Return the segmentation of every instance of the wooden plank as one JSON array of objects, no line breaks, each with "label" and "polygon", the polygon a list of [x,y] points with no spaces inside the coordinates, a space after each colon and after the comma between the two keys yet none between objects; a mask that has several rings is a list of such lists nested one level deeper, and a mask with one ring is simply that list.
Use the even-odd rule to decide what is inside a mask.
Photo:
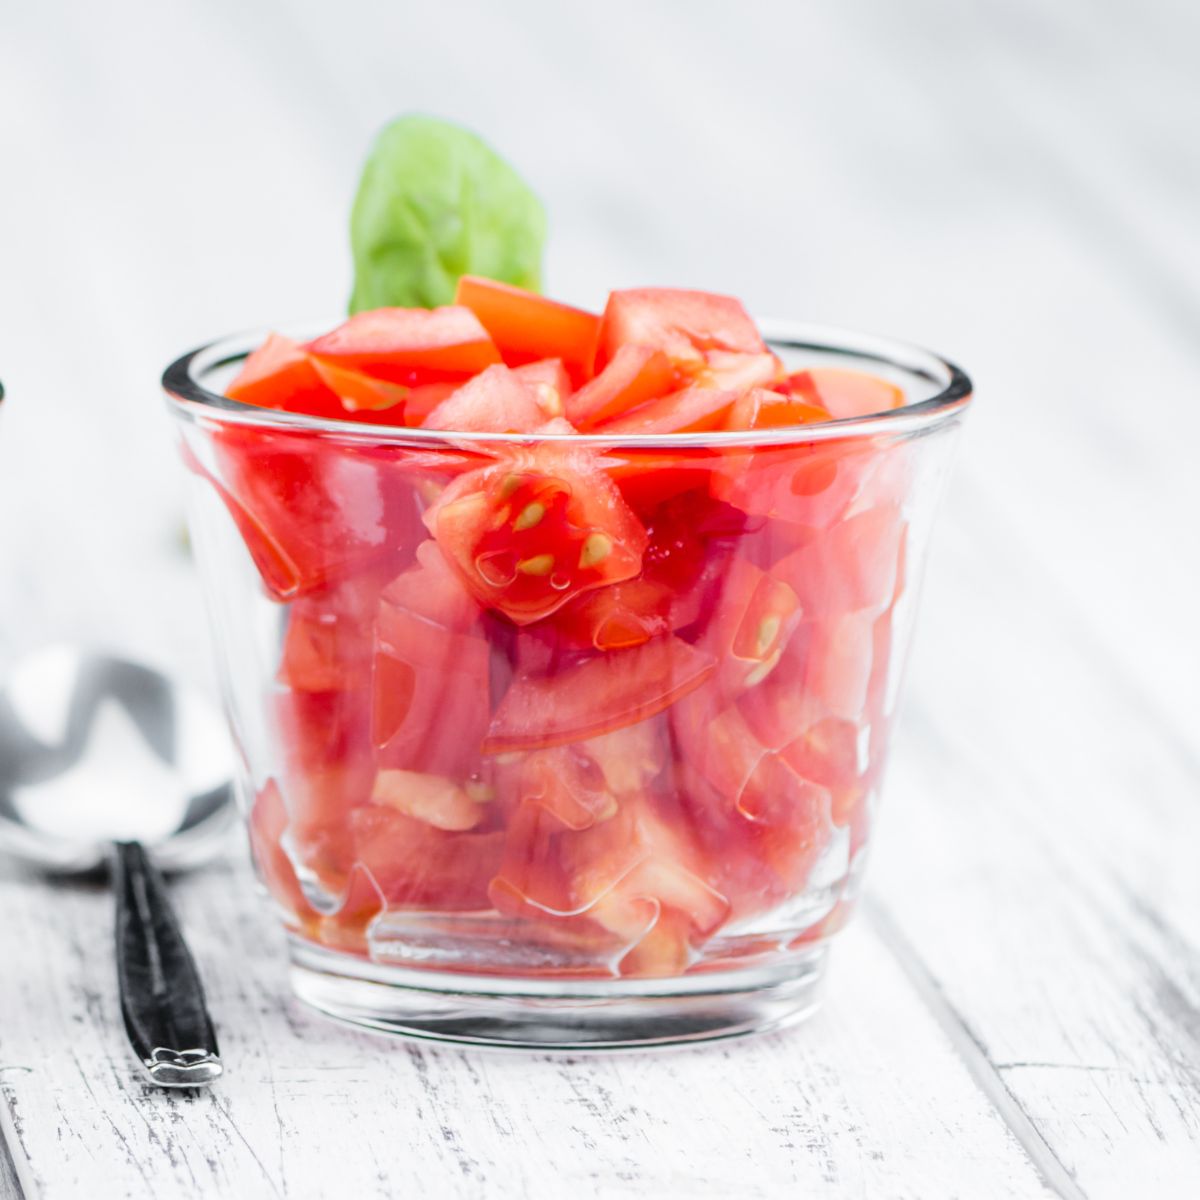
[{"label": "wooden plank", "polygon": [[[868,926],[840,943],[826,1007],[810,1024],[793,1032],[703,1049],[654,1055],[564,1056],[464,1052],[403,1043],[351,1032],[309,1014],[287,997],[279,936],[252,898],[245,872],[225,869],[177,885],[180,910],[207,983],[229,1073],[212,1091],[196,1095],[160,1093],[141,1084],[122,1039],[112,980],[110,899],[99,889],[46,884],[11,874],[0,878],[0,905],[7,916],[0,948],[9,966],[0,1005],[0,1093],[18,1119],[18,1144],[39,1196],[282,1195],[395,1195],[409,1190],[467,1197],[555,1194],[772,1197],[784,1194],[918,1197],[1050,1195],[1026,1155],[974,1083],[953,1048]],[[35,928],[36,940],[9,932]]]},{"label": "wooden plank", "polygon": [[[898,743],[874,884],[887,915],[888,941],[915,974],[927,972],[958,1021],[992,1063],[1004,1087],[1087,1196],[1194,1196],[1200,1185],[1200,882],[1192,857],[1200,838],[1199,779],[1194,752],[1148,715],[1101,652],[1065,619],[1050,581],[1004,541],[1003,524],[960,487],[957,507],[963,521],[952,553],[942,554],[928,590],[926,618],[939,635],[926,640],[914,666],[913,701]],[[1013,662],[1039,665],[1013,679]]]}]

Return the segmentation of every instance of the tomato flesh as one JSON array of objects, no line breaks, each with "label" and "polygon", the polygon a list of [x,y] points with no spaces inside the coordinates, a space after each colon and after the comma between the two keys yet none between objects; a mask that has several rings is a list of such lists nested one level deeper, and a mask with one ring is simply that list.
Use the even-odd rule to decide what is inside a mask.
[{"label": "tomato flesh", "polygon": [[591,456],[547,444],[535,450],[514,452],[492,465],[466,474],[449,486],[424,519],[450,562],[456,567],[465,586],[483,604],[521,625],[547,617],[580,592],[636,576],[646,542],[645,531],[608,477],[597,468]]},{"label": "tomato flesh", "polygon": [[505,363],[514,367],[541,359],[559,358],[573,385],[578,386],[590,379],[600,322],[596,315],[546,298],[513,286],[478,277],[464,276],[458,281],[455,303],[472,311],[493,340]]},{"label": "tomato flesh", "polygon": [[498,350],[474,314],[464,307],[450,306],[430,310],[386,308],[360,312],[333,331],[311,341],[305,349],[316,358],[355,369],[384,380],[412,385],[450,378],[465,379],[501,361]]}]

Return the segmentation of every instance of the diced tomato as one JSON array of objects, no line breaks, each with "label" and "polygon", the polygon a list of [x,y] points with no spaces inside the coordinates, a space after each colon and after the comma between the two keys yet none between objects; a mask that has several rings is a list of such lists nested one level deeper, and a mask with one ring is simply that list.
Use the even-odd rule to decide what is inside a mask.
[{"label": "diced tomato", "polygon": [[430,412],[423,422],[424,427],[444,430],[506,433],[535,431],[552,416],[539,405],[537,393],[509,368],[502,365],[494,365],[465,383]]},{"label": "diced tomato", "polygon": [[766,347],[753,321],[737,299],[705,292],[659,288],[645,288],[611,292],[601,323],[596,366],[598,371],[612,360],[621,346],[632,344],[662,349],[674,362],[704,366],[704,351],[715,350],[754,354],[765,353]]},{"label": "diced tomato", "polygon": [[894,597],[903,526],[899,510],[890,507],[866,510],[844,520],[823,531],[779,562],[773,570],[776,577],[790,584],[799,597],[806,619],[866,611],[882,612]]},{"label": "diced tomato", "polygon": [[410,427],[419,427],[423,425],[427,417],[445,400],[457,390],[458,384],[454,381],[442,381],[417,386],[410,388],[405,403],[403,413],[405,424]]},{"label": "diced tomato", "polygon": [[473,790],[441,775],[393,768],[381,770],[376,778],[371,797],[373,803],[385,805],[414,819],[441,830],[460,831],[474,828],[485,819],[488,796],[485,784]]},{"label": "diced tomato", "polygon": [[754,386],[741,396],[734,404],[727,419],[726,428],[732,430],[743,430],[788,427],[829,420],[831,415],[823,408],[792,396]]},{"label": "diced tomato", "polygon": [[453,911],[481,910],[488,907],[487,885],[499,870],[504,842],[503,832],[453,832],[441,830],[382,805],[371,805],[357,809],[347,818],[359,861],[377,884],[391,910],[413,908]]},{"label": "diced tomato", "polygon": [[555,628],[576,644],[602,651],[625,649],[642,644],[669,630],[672,593],[665,585],[640,577],[591,590],[573,598],[551,617]]},{"label": "diced tomato", "polygon": [[779,358],[771,352],[749,354],[718,350],[709,350],[704,355],[704,365],[697,368],[692,377],[696,384],[708,387],[739,391],[758,388],[769,389],[785,377],[785,369]]},{"label": "diced tomato", "polygon": [[902,389],[879,377],[863,372],[839,368],[821,367],[797,373],[789,377],[790,390],[811,397],[835,419],[855,418],[891,410],[905,405],[905,395]]},{"label": "diced tomato", "polygon": [[213,435],[224,479],[221,483],[192,456],[186,456],[190,464],[214,484],[235,521],[268,591],[277,599],[289,599],[397,555],[415,542],[420,520],[409,479],[402,465],[342,446],[332,449],[309,433],[228,426]]},{"label": "diced tomato", "polygon": [[534,390],[540,407],[551,419],[565,415],[565,400],[572,392],[572,383],[560,358],[538,360],[516,368],[514,373]]},{"label": "diced tomato", "polygon": [[782,751],[781,755],[798,775],[832,790],[852,787],[860,774],[859,727],[848,720],[830,717],[819,721]]},{"label": "diced tomato", "polygon": [[293,865],[282,844],[282,839],[288,828],[289,817],[277,784],[269,779],[256,797],[252,806],[248,825],[251,850],[261,880],[275,902],[281,906],[292,922],[301,924],[313,920],[317,915],[304,893]]},{"label": "diced tomato", "polygon": [[457,633],[385,600],[380,604],[376,624],[373,735],[383,766],[443,775],[459,781],[468,778],[479,762],[480,744],[489,724],[489,647],[482,637]]},{"label": "diced tomato", "polygon": [[802,615],[797,595],[790,586],[745,559],[734,556],[720,581],[715,606],[707,622],[701,645],[719,661],[716,683],[723,696],[731,697],[761,682],[774,670],[780,659],[783,649]]},{"label": "diced tomato", "polygon": [[581,747],[559,746],[535,751],[524,756],[517,768],[509,803],[531,805],[542,808],[565,829],[580,830],[613,817],[617,811],[617,801],[597,763]]},{"label": "diced tomato", "polygon": [[513,367],[540,359],[561,359],[574,385],[578,386],[590,378],[600,323],[596,315],[503,283],[480,277],[464,276],[458,281],[455,303],[471,310],[492,338],[506,363]]},{"label": "diced tomato", "polygon": [[358,313],[334,330],[311,341],[305,349],[318,358],[359,370],[375,377],[401,384],[421,384],[447,379],[465,379],[500,361],[500,355],[485,329],[470,310],[457,306],[427,309],[382,308]]},{"label": "diced tomato", "polygon": [[477,600],[520,625],[544,618],[583,591],[636,576],[647,540],[645,531],[591,453],[572,447],[545,443],[536,448],[515,450],[491,465],[465,474],[448,486],[424,519],[447,557]]},{"label": "diced tomato", "polygon": [[[612,935],[613,972],[621,974],[663,974],[691,958],[691,949],[720,925],[728,913],[727,901],[703,879],[704,865],[694,845],[686,838],[685,825],[665,819],[647,797],[630,797],[614,818],[578,831],[561,830],[543,810],[526,807],[509,828],[503,863],[488,892],[499,911],[528,916],[550,916],[594,923]],[[634,951],[650,938],[641,954]]]},{"label": "diced tomato", "polygon": [[[617,936],[626,948],[616,968],[620,976],[657,977],[682,973],[695,956],[695,949],[725,921],[730,911],[728,900],[707,881],[704,861],[680,822],[663,819],[649,800],[628,801],[622,812],[621,828],[602,827],[590,832],[590,839],[600,845],[584,845],[582,838],[571,842],[571,859],[583,859],[575,874],[578,901],[594,897],[586,910],[590,918]],[[603,864],[630,846],[637,847],[638,861],[611,886],[606,886],[609,870],[596,870],[596,862]]]},{"label": "diced tomato", "polygon": [[674,637],[661,637],[637,647],[590,658],[547,677],[518,675],[496,710],[483,747],[486,754],[560,745],[589,738],[642,721],[660,712],[705,681],[717,666],[711,656]]},{"label": "diced tomato", "polygon": [[372,623],[378,593],[375,587],[346,585],[320,596],[299,598],[290,605],[277,680],[288,688],[303,692],[328,692],[369,687],[373,647]]},{"label": "diced tomato", "polygon": [[733,405],[738,398],[736,391],[697,386],[692,386],[652,401],[635,410],[595,425],[592,432],[608,436],[666,434],[709,431],[722,428]]},{"label": "diced tomato", "polygon": [[265,341],[246,358],[238,374],[225,390],[229,398],[260,407],[303,411],[310,406],[329,406],[330,389],[322,380],[306,350],[299,343],[273,332]]},{"label": "diced tomato", "polygon": [[343,419],[348,414],[369,413],[377,420],[382,420],[383,411],[390,411],[389,423],[401,424],[404,405],[410,389],[402,385],[373,378],[361,372],[313,357],[314,369],[321,380],[338,398],[344,410]]},{"label": "diced tomato", "polygon": [[619,798],[643,793],[651,782],[662,772],[666,762],[666,719],[662,716],[656,716],[587,740],[580,745],[599,767],[610,791]]},{"label": "diced tomato", "polygon": [[771,518],[822,529],[837,521],[854,499],[872,459],[870,448],[849,439],[784,445],[732,448],[726,451],[711,475],[712,494],[750,515]]},{"label": "diced tomato", "polygon": [[619,347],[612,359],[597,376],[566,400],[566,414],[579,428],[584,429],[632,410],[651,400],[677,390],[679,376],[666,354],[653,347],[629,344]]},{"label": "diced tomato", "polygon": [[803,687],[826,712],[856,721],[860,719],[866,706],[872,670],[877,618],[870,610],[831,617],[812,624],[807,640],[807,668],[803,678]]},{"label": "diced tomato", "polygon": [[478,605],[464,587],[456,571],[450,566],[435,540],[427,539],[417,547],[415,564],[392,580],[383,590],[382,599],[391,606],[404,610],[449,630],[465,632],[477,624],[480,614]]}]

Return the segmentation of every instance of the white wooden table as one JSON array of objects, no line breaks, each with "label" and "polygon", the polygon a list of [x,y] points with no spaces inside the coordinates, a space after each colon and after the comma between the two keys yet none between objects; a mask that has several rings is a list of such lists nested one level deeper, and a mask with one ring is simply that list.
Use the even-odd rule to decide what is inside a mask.
[{"label": "white wooden table", "polygon": [[12,1162],[0,1154],[0,1187],[54,1200],[140,1196],[1181,1197],[1200,1195],[1200,470],[1200,88],[1195,65],[1200,9],[1188,2],[872,0],[836,5],[696,3],[342,5],[115,2],[10,6],[0,10],[0,373],[10,392],[0,426],[0,670],[21,652],[62,636],[123,649],[211,687],[206,631],[180,530],[179,473],[155,388],[158,370],[181,349],[233,328],[337,312],[349,286],[344,226],[360,158],[375,127],[397,111],[430,110],[474,124],[520,166],[546,199],[553,226],[548,282],[557,295],[595,303],[608,286],[676,282],[736,293],[755,311],[857,325],[925,342],[961,360],[980,389],[936,541],[868,897],[856,926],[837,944],[825,1011],[788,1034],[671,1054],[582,1058],[466,1053],[356,1035],[309,1015],[286,996],[280,935],[248,898],[245,863],[230,862],[180,884],[178,901],[219,1021],[229,1076],[204,1096],[157,1094],[141,1084],[123,1042],[113,988],[110,899],[92,886],[56,886],[0,865],[0,1109]]}]

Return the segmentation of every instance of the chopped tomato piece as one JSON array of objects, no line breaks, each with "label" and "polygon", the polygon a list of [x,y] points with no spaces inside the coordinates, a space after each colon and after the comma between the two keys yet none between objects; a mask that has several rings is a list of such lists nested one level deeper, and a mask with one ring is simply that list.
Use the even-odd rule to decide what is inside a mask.
[{"label": "chopped tomato piece", "polygon": [[597,376],[566,400],[566,414],[579,428],[584,429],[634,409],[651,400],[677,390],[678,373],[664,352],[653,347],[629,344],[619,347],[612,359]]},{"label": "chopped tomato piece", "polygon": [[492,338],[506,363],[513,367],[541,359],[560,358],[575,387],[590,378],[600,323],[597,315],[546,298],[535,293],[485,278],[464,275],[458,282],[455,303],[471,310]]},{"label": "chopped tomato piece", "polygon": [[282,601],[325,586],[351,572],[362,573],[411,543],[420,520],[404,470],[368,453],[341,448],[334,454],[307,433],[230,425],[213,435],[224,480],[201,464],[189,448],[184,451],[185,462],[214,486],[239,530],[269,594]]},{"label": "chopped tomato piece", "polygon": [[487,730],[489,714],[489,645],[483,637],[457,633],[385,600],[380,604],[376,625],[373,737],[380,754],[380,762],[387,767],[443,775],[459,781],[469,778],[478,765],[481,742]]},{"label": "chopped tomato piece", "polygon": [[277,680],[295,691],[320,692],[369,688],[373,643],[372,623],[379,593],[375,584],[356,581],[329,590],[316,597],[306,596],[293,601],[287,613],[287,623]]},{"label": "chopped tomato piece", "polygon": [[779,663],[783,650],[802,615],[799,599],[790,586],[747,560],[734,556],[720,581],[714,607],[708,620],[701,645],[718,660],[717,684],[723,695],[734,696],[766,679]]},{"label": "chopped tomato piece", "polygon": [[606,733],[654,716],[703,683],[717,666],[710,655],[674,637],[662,637],[644,645],[591,658],[547,676],[518,675],[497,708],[482,749],[488,754],[561,745]]},{"label": "chopped tomato piece", "polygon": [[891,603],[895,593],[903,526],[899,510],[886,506],[860,512],[822,531],[779,562],[773,570],[776,577],[790,584],[798,596],[806,618],[870,611],[881,612]]},{"label": "chopped tomato piece", "polygon": [[273,899],[282,907],[293,922],[304,923],[314,919],[318,916],[304,893],[292,862],[281,842],[288,828],[289,816],[277,783],[269,779],[256,797],[251,809],[248,826],[251,851],[261,880]]},{"label": "chopped tomato piece", "polygon": [[427,383],[445,379],[465,379],[500,361],[498,350],[477,318],[466,308],[449,306],[433,309],[382,308],[358,313],[333,331],[311,341],[305,348],[317,358],[359,370],[375,377],[403,384]]},{"label": "chopped tomato piece", "polygon": [[450,630],[465,632],[477,623],[480,613],[478,605],[464,587],[458,575],[450,565],[435,541],[428,539],[417,547],[415,564],[391,581],[382,592],[382,599],[389,605],[404,610]]},{"label": "chopped tomato piece", "polygon": [[538,394],[513,371],[502,365],[493,365],[465,383],[430,412],[423,422],[423,427],[443,430],[506,433],[536,431],[551,415],[539,405]]},{"label": "chopped tomato piece", "polygon": [[576,597],[558,610],[552,619],[555,628],[577,644],[603,651],[627,648],[645,643],[653,637],[668,631],[672,594],[665,585],[639,577],[592,590]]},{"label": "chopped tomato piece", "polygon": [[844,439],[786,445],[730,448],[710,477],[713,494],[751,516],[772,518],[814,528],[825,528],[840,518],[855,497],[871,464],[872,449],[856,441]]},{"label": "chopped tomato piece", "polygon": [[384,805],[435,828],[451,831],[460,831],[473,828],[484,821],[487,797],[484,787],[477,788],[474,796],[469,789],[444,776],[400,769],[383,769],[377,775],[371,797],[374,803]]},{"label": "chopped tomato piece", "polygon": [[301,345],[279,334],[271,333],[263,343],[246,358],[238,374],[225,390],[229,398],[261,407],[305,411],[309,406],[328,406],[330,389],[320,378],[309,355]]},{"label": "chopped tomato piece", "polygon": [[770,388],[785,377],[785,370],[779,358],[772,352],[748,354],[712,349],[704,354],[704,365],[696,369],[693,376],[694,382],[703,386],[740,391],[755,388]]},{"label": "chopped tomato piece", "polygon": [[424,519],[444,552],[476,599],[521,625],[545,618],[581,592],[637,575],[646,543],[645,532],[593,455],[583,450],[546,443],[537,448],[516,450],[489,466],[468,473],[451,483]]},{"label": "chopped tomato piece", "polygon": [[572,384],[561,359],[555,358],[535,361],[515,369],[514,373],[534,389],[540,407],[551,419],[564,415],[566,398],[571,394]]},{"label": "chopped tomato piece", "polygon": [[635,410],[596,425],[593,431],[599,434],[617,436],[631,434],[665,434],[708,431],[721,428],[725,423],[728,413],[738,396],[736,391],[697,386],[693,386],[649,402]]},{"label": "chopped tomato piece", "polygon": [[617,799],[609,788],[604,774],[594,760],[579,746],[559,746],[554,748],[537,750],[525,756],[517,769],[515,785],[510,796],[516,803],[540,807],[566,829],[579,830],[613,817],[618,809]]},{"label": "chopped tomato piece", "polygon": [[831,416],[825,409],[796,397],[754,386],[737,400],[730,411],[725,428],[732,430],[743,430],[788,427],[829,420]]},{"label": "chopped tomato piece", "polygon": [[662,349],[674,362],[704,366],[704,351],[715,350],[754,354],[765,353],[766,347],[754,323],[738,300],[729,297],[698,291],[658,288],[612,291],[602,318],[596,364],[598,371],[612,360],[621,346],[632,344]]},{"label": "chopped tomato piece", "polygon": [[370,873],[391,910],[413,908],[453,911],[479,910],[488,908],[487,885],[500,868],[504,842],[503,832],[453,832],[439,829],[382,805],[370,805],[354,810],[348,819],[359,863]]},{"label": "chopped tomato piece", "polygon": [[334,363],[313,358],[314,369],[321,380],[338,398],[346,412],[354,414],[361,412],[379,413],[385,410],[396,410],[392,419],[400,423],[398,419],[403,413],[403,407],[410,389],[405,386],[377,379]]},{"label": "chopped tomato piece", "polygon": [[821,367],[792,375],[788,380],[792,390],[809,395],[835,419],[854,418],[887,411],[904,406],[905,395],[902,389],[879,377],[863,372],[839,368]]}]

